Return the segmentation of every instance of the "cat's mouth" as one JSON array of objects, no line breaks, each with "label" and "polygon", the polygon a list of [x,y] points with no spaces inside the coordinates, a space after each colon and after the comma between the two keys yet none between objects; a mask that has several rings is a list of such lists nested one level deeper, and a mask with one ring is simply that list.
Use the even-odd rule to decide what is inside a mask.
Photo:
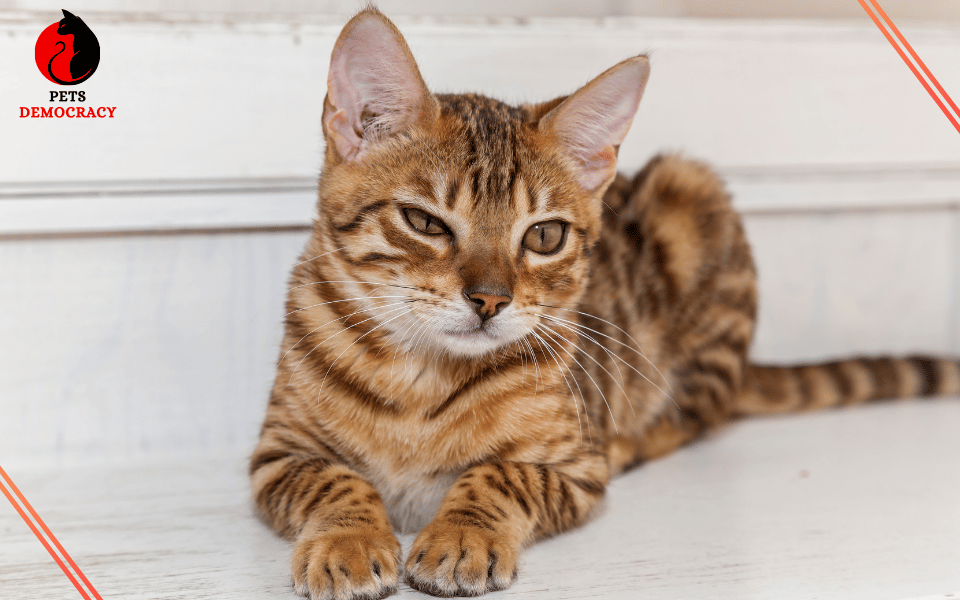
[{"label": "cat's mouth", "polygon": [[499,349],[511,341],[511,332],[505,331],[501,323],[491,323],[486,323],[463,327],[457,327],[454,323],[452,328],[439,330],[440,337],[438,341],[449,352],[455,355],[467,357],[477,357],[486,355]]}]

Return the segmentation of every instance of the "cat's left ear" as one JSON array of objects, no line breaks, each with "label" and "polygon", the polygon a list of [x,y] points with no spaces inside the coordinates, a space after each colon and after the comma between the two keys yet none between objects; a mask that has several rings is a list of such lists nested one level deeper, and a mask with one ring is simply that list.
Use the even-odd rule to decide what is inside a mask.
[{"label": "cat's left ear", "polygon": [[417,125],[424,125],[436,118],[439,108],[436,100],[428,90],[405,40],[394,24],[375,8],[369,8],[362,11],[347,23],[337,40],[332,55],[322,121],[324,132],[340,158],[346,161],[354,160],[373,143]]},{"label": "cat's left ear", "polygon": [[609,69],[561,102],[541,119],[539,125],[540,131],[553,135],[567,155],[574,160],[577,180],[584,189],[593,191],[608,184],[616,176],[616,161],[618,149],[628,131],[638,107],[649,76],[650,69],[648,57],[638,56],[626,60]]}]

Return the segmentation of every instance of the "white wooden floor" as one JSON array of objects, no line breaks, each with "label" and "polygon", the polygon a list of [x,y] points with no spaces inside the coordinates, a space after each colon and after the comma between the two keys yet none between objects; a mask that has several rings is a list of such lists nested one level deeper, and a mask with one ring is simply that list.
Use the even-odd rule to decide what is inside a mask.
[{"label": "white wooden floor", "polygon": [[[738,423],[704,441],[614,481],[604,511],[587,527],[534,546],[526,552],[518,583],[491,598],[800,599],[857,599],[956,598],[960,589],[960,401],[949,399],[888,404],[851,410]],[[242,456],[179,463],[8,472],[105,599],[294,599],[288,576],[288,547],[252,515]],[[0,596],[3,600],[80,598],[10,505],[0,503]],[[423,597],[404,586],[396,598]]]}]

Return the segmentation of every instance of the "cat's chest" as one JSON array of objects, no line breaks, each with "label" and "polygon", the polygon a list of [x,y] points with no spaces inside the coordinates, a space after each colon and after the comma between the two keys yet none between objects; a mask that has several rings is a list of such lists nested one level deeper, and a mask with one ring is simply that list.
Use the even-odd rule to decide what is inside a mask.
[{"label": "cat's chest", "polygon": [[466,468],[489,454],[494,435],[471,426],[470,420],[455,422],[429,419],[420,415],[403,419],[381,419],[371,424],[361,439],[355,439],[356,447],[364,457],[363,473],[380,494],[395,527],[405,533],[418,531],[432,519],[449,489]]},{"label": "cat's chest", "polygon": [[339,448],[350,461],[378,491],[394,526],[404,532],[417,532],[432,519],[450,487],[476,456],[483,436],[475,433],[472,438],[458,427],[434,422],[421,415],[411,412],[406,412],[400,415],[384,415],[354,420],[351,427],[339,427]]},{"label": "cat's chest", "polygon": [[523,410],[522,394],[500,389],[495,408],[490,406],[491,393],[485,380],[478,380],[469,387],[461,383],[442,382],[440,374],[435,374],[430,385],[424,384],[426,376],[413,381],[397,395],[387,396],[390,408],[377,409],[340,401],[330,404],[324,428],[338,433],[338,447],[378,491],[396,528],[406,532],[418,531],[432,519],[446,494],[456,480],[469,466],[487,459],[514,436],[503,424],[520,422],[529,417],[530,408]]},{"label": "cat's chest", "polygon": [[432,520],[445,496],[463,470],[446,471],[441,473],[423,473],[401,472],[384,469],[367,475],[371,483],[377,490],[383,501],[394,527],[403,533],[413,533],[419,531]]}]

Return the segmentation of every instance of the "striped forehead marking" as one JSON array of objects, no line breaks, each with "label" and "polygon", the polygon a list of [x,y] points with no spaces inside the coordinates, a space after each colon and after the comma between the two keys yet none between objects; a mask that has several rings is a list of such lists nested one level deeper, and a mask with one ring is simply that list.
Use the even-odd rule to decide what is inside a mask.
[{"label": "striped forehead marking", "polygon": [[524,125],[524,114],[521,109],[477,94],[438,95],[442,112],[455,116],[460,126],[459,136],[466,149],[466,163],[462,168],[469,182],[474,203],[512,204],[514,185],[520,170],[518,151],[518,132]]}]

